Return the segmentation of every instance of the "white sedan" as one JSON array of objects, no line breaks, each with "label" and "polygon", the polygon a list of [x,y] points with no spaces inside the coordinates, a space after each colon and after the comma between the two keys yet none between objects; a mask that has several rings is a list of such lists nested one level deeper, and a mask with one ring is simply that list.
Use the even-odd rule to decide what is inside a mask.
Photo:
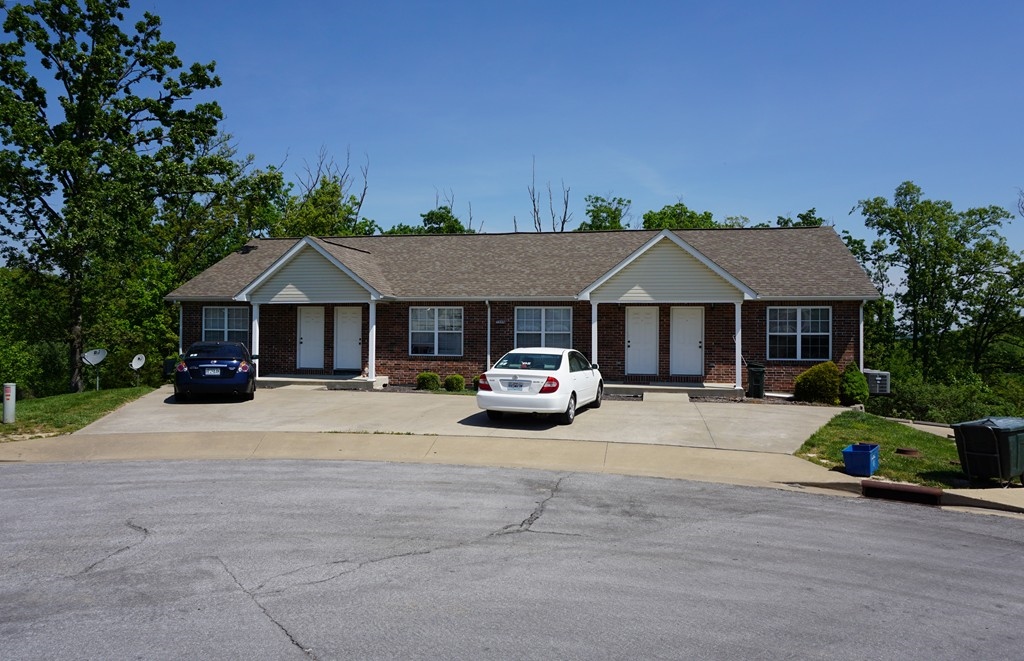
[{"label": "white sedan", "polygon": [[558,413],[561,424],[572,424],[577,408],[588,405],[594,408],[600,407],[603,394],[603,380],[597,364],[592,364],[577,350],[556,348],[520,348],[509,352],[496,362],[492,368],[479,377],[476,401],[479,408],[484,409],[492,420],[501,418],[504,413]]}]

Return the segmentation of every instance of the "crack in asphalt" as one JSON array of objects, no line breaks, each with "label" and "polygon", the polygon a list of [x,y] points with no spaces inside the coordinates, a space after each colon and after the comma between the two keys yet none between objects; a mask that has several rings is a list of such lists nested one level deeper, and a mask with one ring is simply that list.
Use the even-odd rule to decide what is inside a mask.
[{"label": "crack in asphalt", "polygon": [[126,545],[108,554],[90,565],[81,571],[79,575],[87,574],[106,561],[143,543],[148,539],[150,532],[147,528],[138,525],[129,520],[124,525],[133,530],[142,533],[142,539],[134,543]]},{"label": "crack in asphalt", "polygon": [[[539,500],[530,515],[519,523],[506,525],[499,530],[475,539],[423,549],[412,550],[359,561],[347,559],[335,560],[325,563],[316,563],[296,568],[267,578],[252,590],[246,589],[230,571],[222,560],[218,559],[241,590],[259,607],[266,617],[282,630],[295,645],[310,657],[314,658],[311,648],[305,648],[278,622],[274,619],[263,605],[258,601],[256,593],[267,595],[279,594],[298,586],[309,586],[327,583],[345,575],[357,572],[368,566],[399,559],[427,555],[436,552],[463,548],[482,541],[505,535],[532,532],[532,526],[543,516],[549,503],[560,492],[562,483],[569,476],[560,476],[550,489],[546,496]],[[328,567],[347,564],[355,565],[325,577],[283,586],[272,590],[262,591],[273,581],[319,567]],[[576,533],[546,532],[553,535],[580,536]]]},{"label": "crack in asphalt", "polygon": [[514,534],[528,532],[532,532],[532,526],[543,514],[548,504],[559,492],[562,482],[567,477],[561,476],[556,482],[546,497],[540,500],[533,511],[528,517],[518,524],[510,524],[505,526],[497,532],[491,534],[490,537],[510,534]]},{"label": "crack in asphalt", "polygon": [[257,598],[254,594],[241,583],[221,557],[216,558],[235,584],[260,610],[266,618],[278,628],[288,639],[288,640],[306,656],[314,660],[318,658],[313,652],[312,648],[304,647],[288,630],[283,624],[273,617],[269,611]]}]

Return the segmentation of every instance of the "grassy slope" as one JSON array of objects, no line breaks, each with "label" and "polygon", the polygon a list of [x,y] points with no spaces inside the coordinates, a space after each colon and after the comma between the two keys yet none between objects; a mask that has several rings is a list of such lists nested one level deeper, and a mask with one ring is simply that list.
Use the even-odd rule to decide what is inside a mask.
[{"label": "grassy slope", "polygon": [[15,423],[0,425],[0,442],[36,436],[69,433],[76,431],[125,404],[153,391],[152,387],[140,386],[140,387],[94,391],[90,389],[81,393],[69,394],[37,399],[27,399],[16,402]]},{"label": "grassy slope", "polygon": [[[853,443],[875,443],[879,445],[879,469],[874,476],[895,481],[945,488],[964,487],[966,479],[961,469],[954,440],[919,430],[869,414],[851,411],[841,414],[819,430],[801,446],[795,455],[825,466],[843,468],[842,449]],[[906,456],[895,452],[900,448],[917,449],[920,453],[919,457]]]}]

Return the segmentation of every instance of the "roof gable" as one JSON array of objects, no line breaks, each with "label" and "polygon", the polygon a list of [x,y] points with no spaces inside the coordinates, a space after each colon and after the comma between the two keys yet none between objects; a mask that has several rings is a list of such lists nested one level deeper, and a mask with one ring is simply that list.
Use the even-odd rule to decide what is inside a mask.
[{"label": "roof gable", "polygon": [[753,298],[756,294],[744,284],[693,248],[681,238],[666,230],[657,234],[640,248],[581,292],[581,298],[599,301],[643,302],[678,301],[682,298],[694,302],[718,302]]}]

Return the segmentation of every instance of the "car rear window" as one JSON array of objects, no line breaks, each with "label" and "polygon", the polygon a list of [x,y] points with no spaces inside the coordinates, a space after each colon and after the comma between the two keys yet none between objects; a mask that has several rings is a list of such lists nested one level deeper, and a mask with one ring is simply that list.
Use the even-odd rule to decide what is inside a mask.
[{"label": "car rear window", "polygon": [[244,355],[242,349],[234,345],[194,345],[189,348],[186,354],[186,358],[213,358],[231,360],[244,360]]},{"label": "car rear window", "polygon": [[502,357],[494,367],[504,369],[516,369],[553,371],[559,369],[562,359],[561,354],[540,354],[518,353],[509,353]]}]

